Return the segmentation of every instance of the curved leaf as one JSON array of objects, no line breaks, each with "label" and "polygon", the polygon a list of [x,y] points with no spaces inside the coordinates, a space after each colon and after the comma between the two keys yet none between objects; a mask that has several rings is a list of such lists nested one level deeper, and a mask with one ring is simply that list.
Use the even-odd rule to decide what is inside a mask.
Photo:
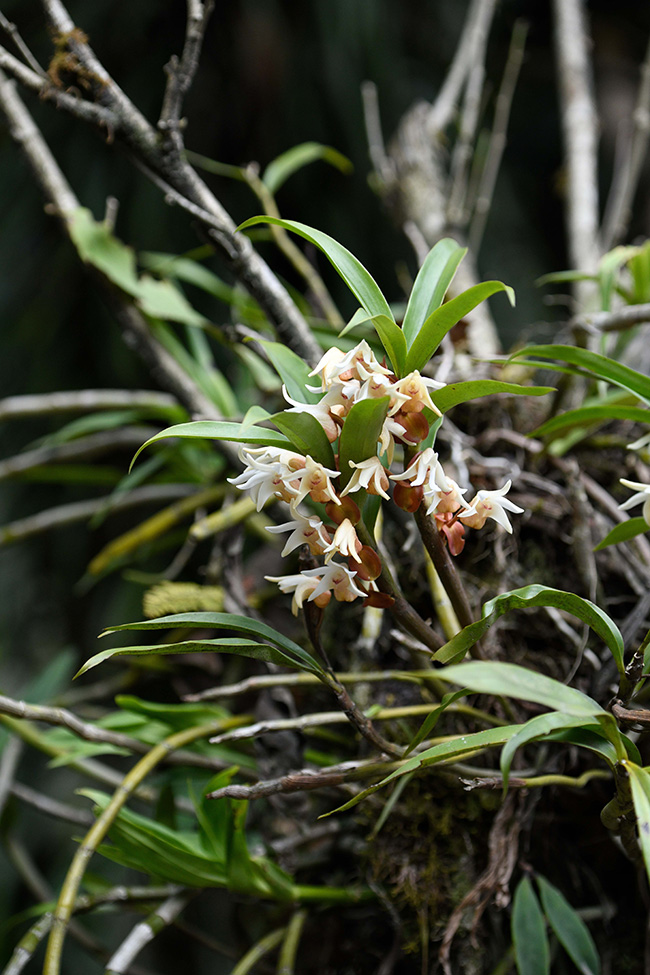
[{"label": "curved leaf", "polygon": [[395,373],[400,379],[404,374],[407,352],[406,341],[402,330],[392,319],[385,315],[377,315],[370,319],[391,361]]},{"label": "curved leaf", "polygon": [[449,384],[438,390],[433,390],[430,394],[433,402],[443,414],[456,405],[489,395],[504,393],[515,395],[524,395],[541,396],[555,391],[553,387],[541,386],[525,386],[494,380],[487,379],[485,380],[473,380]]},{"label": "curved leaf", "polygon": [[594,551],[598,551],[615,544],[629,541],[635,537],[648,531],[650,527],[643,517],[636,517],[627,519],[627,520],[617,525],[595,546]]},{"label": "curved leaf", "polygon": [[514,302],[514,292],[509,286],[497,281],[487,281],[474,286],[432,312],[422,325],[411,345],[407,356],[406,371],[422,370],[451,328],[478,305],[492,295],[501,291],[506,291],[512,305]]},{"label": "curved leaf", "polygon": [[262,660],[285,666],[305,668],[302,664],[298,664],[295,660],[275,647],[259,644],[254,641],[238,638],[218,638],[204,640],[110,648],[100,652],[89,659],[82,667],[75,676],[80,676],[96,666],[113,657],[125,655],[133,656],[215,652],[224,652]]},{"label": "curved leaf", "polygon": [[290,657],[294,657],[305,665],[305,668],[315,673],[322,673],[322,668],[315,658],[296,643],[265,623],[237,614],[214,612],[198,612],[175,614],[155,619],[123,624],[107,628],[101,635],[102,637],[111,633],[135,630],[145,630],[175,628],[201,628],[226,629],[248,634],[262,639],[281,649]]},{"label": "curved leaf", "polygon": [[371,315],[386,315],[389,319],[393,318],[390,308],[380,289],[370,274],[351,252],[328,235],[301,223],[262,215],[249,218],[236,229],[240,231],[257,224],[268,223],[280,226],[301,236],[312,243],[323,252],[346,283],[364,309]]},{"label": "curved leaf", "polygon": [[518,885],[514,895],[511,925],[512,936],[518,975],[550,975],[550,951],[543,914],[529,878],[525,876]]},{"label": "curved leaf", "polygon": [[316,418],[307,412],[296,413],[287,411],[271,415],[270,419],[287,438],[298,452],[304,455],[309,455],[320,464],[330,469],[334,468],[334,454],[330,443],[321,425]]},{"label": "curved leaf", "polygon": [[589,625],[607,645],[612,653],[619,673],[624,673],[623,655],[624,651],[623,640],[619,629],[606,613],[593,603],[574,594],[540,585],[533,585],[501,594],[484,605],[481,620],[467,626],[433,655],[435,659],[443,663],[456,662],[462,659],[469,648],[475,644],[500,616],[514,609],[522,609],[543,606],[549,606],[568,612]]},{"label": "curved leaf", "polygon": [[271,161],[266,168],[262,176],[262,181],[271,194],[275,194],[288,178],[301,168],[317,160],[322,160],[332,165],[341,171],[347,173],[353,170],[353,164],[347,157],[332,147],[315,142],[306,142],[293,147]]},{"label": "curved leaf", "polygon": [[557,359],[570,365],[587,371],[594,376],[634,393],[650,405],[650,377],[621,364],[610,358],[588,350],[570,346],[556,345],[533,345],[525,348],[510,357],[512,361],[523,357],[534,356],[549,360]]},{"label": "curved leaf", "polygon": [[164,439],[176,437],[185,438],[222,440],[250,444],[255,444],[290,449],[292,444],[286,437],[274,430],[260,427],[253,424],[245,424],[232,421],[202,420],[173,425],[149,438],[136,452],[130,466],[132,467],[140,453],[147,447],[153,443]]},{"label": "curved leaf", "polygon": [[404,336],[408,347],[412,344],[424,322],[443,302],[445,295],[459,265],[468,250],[450,238],[443,238],[430,250],[417,275],[409,298],[402,326]]},{"label": "curved leaf", "polygon": [[628,774],[630,783],[638,836],[648,877],[650,878],[650,772],[647,768],[641,767],[629,760],[622,763]]},{"label": "curved leaf", "polygon": [[545,675],[516,664],[493,661],[472,661],[440,669],[437,675],[441,680],[449,681],[476,692],[516,698],[541,704],[565,715],[577,716],[582,718],[599,717],[607,713],[598,703],[580,691]]},{"label": "curved leaf", "polygon": [[532,432],[531,436],[543,437],[574,429],[577,426],[608,422],[614,419],[622,419],[645,423],[650,423],[650,410],[639,407],[603,404],[574,409],[553,417]]},{"label": "curved leaf", "polygon": [[594,941],[585,923],[559,890],[543,877],[538,875],[536,879],[544,912],[556,936],[582,975],[600,975],[600,961]]},{"label": "curved leaf", "polygon": [[[509,775],[512,761],[517,750],[526,744],[548,735],[556,731],[576,727],[593,729],[588,724],[584,715],[568,715],[560,712],[553,711],[535,717],[526,722],[518,733],[508,740],[502,749],[500,763],[505,792],[508,787]],[[600,726],[596,725],[596,729]]]},{"label": "curved leaf", "polygon": [[377,444],[390,403],[390,396],[377,399],[365,399],[354,404],[347,415],[339,441],[339,468],[341,472],[339,483],[341,488],[345,487],[352,476],[353,470],[350,466],[350,462],[358,463],[377,454]]},{"label": "curved leaf", "polygon": [[289,394],[293,399],[310,404],[316,403],[320,399],[321,393],[315,393],[306,388],[309,384],[313,386],[314,380],[309,376],[310,366],[287,346],[281,343],[259,339],[258,342],[264,349],[273,366],[281,378]]}]

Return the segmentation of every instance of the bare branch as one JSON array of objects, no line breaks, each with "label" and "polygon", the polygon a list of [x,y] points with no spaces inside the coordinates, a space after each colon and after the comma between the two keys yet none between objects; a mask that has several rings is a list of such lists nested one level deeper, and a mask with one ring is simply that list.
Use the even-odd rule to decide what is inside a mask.
[{"label": "bare branch", "polygon": [[137,924],[109,960],[106,966],[105,975],[124,975],[128,970],[132,962],[148,943],[154,939],[164,928],[171,924],[187,905],[192,896],[191,892],[172,895],[166,900],[144,920]]},{"label": "bare branch", "polygon": [[0,27],[10,36],[13,41],[15,46],[21,54],[25,61],[35,73],[45,78],[46,74],[37,60],[32,53],[28,46],[24,41],[15,24],[9,20],[1,11],[0,14]]},{"label": "bare branch", "polygon": [[650,136],[650,41],[640,71],[641,77],[635,110],[633,114],[633,127],[623,160],[616,170],[605,209],[602,232],[602,250],[607,251],[620,241],[628,228],[631,216],[632,205],[646,155]]},{"label": "bare branch", "polygon": [[125,448],[135,449],[158,431],[156,427],[133,426],[101,431],[67,442],[40,447],[14,456],[0,462],[0,480],[9,478],[50,463],[56,463],[73,460],[91,459],[109,451]]},{"label": "bare branch", "polygon": [[[583,0],[554,0],[555,20],[555,39],[560,85],[560,95],[567,175],[566,202],[570,266],[578,270],[592,272],[601,251],[598,236],[599,216],[598,212],[597,115],[594,103],[591,64]],[[576,294],[579,303],[592,289],[590,283],[576,282]]]},{"label": "bare branch", "polygon": [[12,795],[46,815],[89,828],[92,824],[94,818],[91,812],[85,809],[81,809],[54,799],[33,789],[19,782],[14,782],[10,790]]},{"label": "bare branch", "polygon": [[213,7],[213,0],[208,0],[204,3],[199,0],[187,0],[187,22],[184,46],[180,61],[174,54],[165,68],[168,78],[158,127],[163,133],[168,146],[179,153],[183,150],[181,111],[184,99],[190,88],[197,70],[206,26]]},{"label": "bare branch", "polygon": [[506,64],[500,88],[497,96],[493,126],[486,158],[480,180],[468,237],[470,249],[474,255],[478,255],[488,214],[490,209],[500,166],[507,139],[507,130],[511,107],[523,59],[528,25],[521,19],[515,22]]},{"label": "bare branch", "polygon": [[361,87],[362,100],[365,126],[370,158],[376,174],[383,182],[387,182],[392,174],[390,161],[387,155],[382,130],[377,90],[376,85],[370,81],[364,81]]},{"label": "bare branch", "polygon": [[23,748],[23,743],[19,738],[11,737],[3,749],[0,759],[0,815],[1,815],[8,797],[11,793],[15,774]]},{"label": "bare branch", "polygon": [[570,326],[596,330],[600,332],[612,332],[621,331],[637,324],[642,324],[650,322],[650,303],[631,305],[624,306],[612,312],[599,312],[578,316],[571,320]]},{"label": "bare branch", "polygon": [[[81,739],[92,742],[108,744],[128,750],[145,756],[151,752],[151,745],[130,736],[98,727],[83,721],[71,712],[64,709],[39,705],[31,705],[0,694],[0,714],[29,721],[36,721],[65,728]],[[227,767],[229,763],[222,760],[185,751],[179,750],[169,752],[163,760],[166,764],[182,765],[213,769],[221,769]]]},{"label": "bare branch", "polygon": [[488,39],[492,20],[494,15],[496,0],[484,0],[476,20],[468,77],[461,114],[459,135],[454,147],[452,156],[447,211],[447,222],[452,227],[462,227],[466,221],[464,209],[468,190],[468,174],[474,148],[485,76],[485,61]]},{"label": "bare branch", "polygon": [[291,773],[280,778],[262,781],[250,786],[232,784],[207,794],[206,798],[215,799],[227,797],[237,799],[255,799],[277,794],[288,794],[320,788],[338,786],[377,775],[384,776],[400,766],[401,762],[377,762],[373,760],[350,762],[320,770],[305,769]]},{"label": "bare branch", "polygon": [[140,409],[144,408],[167,413],[179,406],[176,399],[168,394],[151,390],[95,389],[64,391],[45,394],[13,396],[0,400],[0,421],[46,414],[77,412],[90,412],[102,410],[125,409]]}]

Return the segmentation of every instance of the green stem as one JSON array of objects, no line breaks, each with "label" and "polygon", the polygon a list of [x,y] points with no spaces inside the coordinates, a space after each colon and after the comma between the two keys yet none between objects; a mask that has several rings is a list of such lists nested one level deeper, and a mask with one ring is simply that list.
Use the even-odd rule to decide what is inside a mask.
[{"label": "green stem", "polygon": [[280,953],[278,961],[277,971],[278,975],[294,975],[295,967],[295,961],[301,936],[308,913],[304,910],[298,910],[293,916],[287,927],[286,932]]},{"label": "green stem", "polygon": [[249,950],[232,970],[231,975],[248,975],[258,962],[280,944],[285,936],[286,929],[284,927],[273,931],[259,941]]}]

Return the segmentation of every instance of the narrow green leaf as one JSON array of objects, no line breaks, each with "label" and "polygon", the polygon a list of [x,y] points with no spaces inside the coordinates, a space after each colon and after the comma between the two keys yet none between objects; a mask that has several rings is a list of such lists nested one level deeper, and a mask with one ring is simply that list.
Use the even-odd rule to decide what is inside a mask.
[{"label": "narrow green leaf", "polygon": [[510,287],[498,281],[487,281],[474,286],[432,312],[420,328],[409,349],[406,364],[406,371],[420,370],[424,367],[438,347],[444,337],[451,329],[456,324],[479,304],[494,294],[503,291],[507,293],[510,301],[514,306],[514,293]]},{"label": "narrow green leaf", "polygon": [[178,289],[169,280],[158,280],[144,274],[139,280],[137,302],[140,308],[145,314],[154,318],[173,321],[196,327],[201,327],[209,323],[208,319],[197,312]]},{"label": "narrow green leaf", "polygon": [[427,715],[417,733],[409,743],[408,747],[405,753],[405,758],[428,737],[429,737],[446,708],[460,698],[466,696],[466,690],[460,690],[462,691],[450,692],[443,696],[440,704],[433,708],[431,712]]},{"label": "narrow green leaf", "polygon": [[650,769],[639,766],[632,762],[626,760],[623,764],[628,773],[631,787],[638,836],[648,877],[650,878]]},{"label": "narrow green leaf", "polygon": [[542,286],[548,283],[561,283],[587,280],[596,281],[597,279],[595,275],[575,270],[564,270],[547,274],[540,277],[535,281],[536,286]]},{"label": "narrow green leaf", "polygon": [[288,347],[281,343],[264,340],[258,340],[268,356],[273,366],[281,378],[291,398],[304,403],[311,404],[318,402],[322,394],[312,392],[306,388],[309,384],[313,386],[318,384],[318,380],[309,376],[310,366]]},{"label": "narrow green leaf", "polygon": [[543,606],[549,606],[568,612],[589,625],[607,645],[612,653],[619,673],[624,671],[623,655],[624,651],[623,640],[619,629],[606,613],[593,603],[574,594],[540,585],[533,585],[501,594],[484,605],[481,620],[469,625],[436,652],[434,658],[442,663],[456,662],[462,659],[469,648],[474,645],[500,616],[514,609],[522,609]]},{"label": "narrow green leaf", "polygon": [[315,142],[306,142],[293,147],[274,159],[266,168],[261,179],[271,194],[275,194],[288,178],[301,168],[317,160],[323,160],[345,173],[353,171],[353,165],[347,157],[332,147]]},{"label": "narrow green leaf", "polygon": [[336,809],[324,815],[326,816],[348,810],[367,797],[397,778],[410,774],[421,768],[447,761],[457,760],[471,753],[485,748],[503,746],[523,725],[517,724],[494,728],[458,737],[439,743],[401,763],[396,769],[378,783],[364,790]]},{"label": "narrow green leaf", "polygon": [[118,647],[102,651],[90,658],[75,675],[80,676],[96,666],[115,656],[167,655],[172,654],[217,652],[225,652],[262,660],[285,666],[305,668],[293,658],[274,647],[267,645],[262,645],[250,640],[230,638],[200,640],[136,646]]},{"label": "narrow green leaf", "polygon": [[588,350],[570,346],[556,345],[533,345],[525,348],[511,356],[511,361],[524,357],[534,356],[551,361],[555,359],[588,372],[597,378],[602,379],[636,394],[640,398],[650,405],[650,377],[621,364],[610,358]]},{"label": "narrow green leaf", "polygon": [[600,975],[600,961],[594,941],[585,923],[559,890],[543,877],[538,875],[536,879],[544,912],[556,936],[582,975]]},{"label": "narrow green leaf", "polygon": [[291,449],[291,442],[277,431],[256,426],[250,424],[246,425],[231,421],[202,420],[173,425],[155,435],[148,440],[138,449],[131,463],[131,468],[142,451],[154,442],[173,437],[197,439],[210,439],[278,447],[287,449]]},{"label": "narrow green leaf", "polygon": [[85,208],[78,208],[68,222],[70,237],[82,260],[96,267],[117,286],[133,296],[137,295],[139,284],[136,268],[135,254],[132,249],[126,246],[112,234],[107,224],[95,221],[91,211]]},{"label": "narrow green leaf", "polygon": [[377,454],[377,443],[389,408],[390,396],[377,399],[365,399],[354,404],[347,415],[339,441],[339,468],[341,472],[339,483],[340,488],[345,487],[352,476],[353,470],[350,466],[350,462],[358,463]]},{"label": "narrow green leaf", "polygon": [[502,393],[514,395],[521,395],[542,396],[554,391],[554,387],[540,386],[525,386],[494,380],[473,380],[449,384],[438,390],[433,390],[430,394],[434,403],[443,414],[458,404],[480,398],[484,396]]},{"label": "narrow green leaf", "polygon": [[543,914],[529,878],[524,876],[518,885],[514,895],[511,925],[512,936],[518,975],[550,975],[550,955]]},{"label": "narrow green leaf", "polygon": [[288,411],[284,411],[273,415],[269,418],[287,438],[299,453],[310,456],[317,462],[330,469],[334,469],[334,454],[331,445],[323,428],[316,418],[307,412],[296,413]]},{"label": "narrow green leaf", "polygon": [[[575,727],[592,729],[584,715],[568,715],[564,713],[553,711],[535,717],[526,722],[518,733],[511,738],[504,746],[501,753],[500,766],[503,777],[504,791],[508,788],[509,775],[513,758],[518,749],[528,743],[544,737],[556,731]],[[599,726],[595,725],[597,731]]]},{"label": "narrow green leaf", "polygon": [[328,235],[301,223],[263,215],[249,218],[236,229],[240,231],[257,224],[271,223],[298,234],[312,243],[323,252],[346,283],[364,309],[371,315],[386,315],[389,319],[393,317],[388,303],[373,278],[352,253]]},{"label": "narrow green leaf", "polygon": [[567,715],[572,715],[587,718],[604,714],[603,708],[595,701],[577,690],[543,674],[515,664],[493,661],[472,661],[440,669],[438,679],[452,682],[476,692],[516,698],[541,704]]},{"label": "narrow green leaf", "polygon": [[442,303],[448,288],[460,263],[467,252],[467,248],[463,248],[450,238],[444,238],[436,243],[427,256],[418,273],[409,298],[402,326],[407,345],[410,347],[424,322]]},{"label": "narrow green leaf", "polygon": [[155,619],[123,624],[107,628],[101,635],[102,637],[111,633],[135,630],[148,630],[176,628],[201,628],[226,629],[260,638],[283,650],[290,657],[294,657],[303,663],[307,669],[315,673],[322,673],[322,668],[316,660],[298,644],[273,628],[262,622],[237,614],[214,612],[196,612],[175,614]]},{"label": "narrow green leaf", "polygon": [[407,351],[405,338],[402,330],[392,319],[385,315],[378,315],[371,318],[372,322],[393,366],[394,371],[398,378],[402,377],[404,373]]},{"label": "narrow green leaf", "polygon": [[594,551],[598,551],[615,544],[629,541],[635,537],[648,531],[650,527],[643,517],[636,517],[627,519],[627,520],[617,525],[595,546]]},{"label": "narrow green leaf", "polygon": [[576,427],[596,423],[602,424],[615,419],[622,419],[645,423],[650,423],[650,410],[639,407],[602,404],[579,408],[567,411],[550,419],[532,432],[532,436],[542,437],[555,435],[566,430],[571,430]]},{"label": "narrow green leaf", "polygon": [[[583,726],[572,729],[568,728],[552,732],[548,736],[549,740],[562,743],[568,743],[591,751],[598,755],[613,769],[618,761],[618,756],[615,748],[611,741],[602,736],[600,729],[596,732]],[[626,749],[632,744],[626,737],[622,736]]]}]

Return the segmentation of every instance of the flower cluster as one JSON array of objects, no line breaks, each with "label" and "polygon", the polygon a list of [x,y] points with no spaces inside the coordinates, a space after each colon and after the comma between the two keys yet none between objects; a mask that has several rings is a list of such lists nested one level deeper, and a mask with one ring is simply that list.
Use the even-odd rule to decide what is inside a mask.
[{"label": "flower cluster", "polygon": [[[349,469],[343,472],[335,456],[336,467],[325,467],[310,455],[274,446],[242,447],[239,455],[246,469],[230,483],[251,494],[259,511],[271,497],[289,503],[291,520],[267,530],[274,533],[290,533],[282,551],[283,556],[304,545],[324,564],[293,575],[270,577],[283,592],[293,594],[292,609],[295,615],[307,600],[322,608],[333,598],[346,602],[361,597],[370,605],[388,606],[392,600],[377,589],[382,570],[381,560],[374,548],[359,539],[362,506],[366,493],[390,500],[389,489],[392,481],[393,501],[406,511],[415,512],[423,505],[427,516],[433,517],[453,556],[463,550],[465,527],[480,529],[491,518],[509,532],[513,531],[505,511],[519,512],[523,510],[505,497],[511,481],[496,491],[480,490],[469,503],[464,497],[467,491],[446,474],[433,447],[422,444],[429,437],[429,419],[440,414],[430,394],[445,385],[414,371],[400,378],[376,358],[370,346],[364,340],[347,353],[335,347],[328,351],[309,375],[320,379],[320,385],[306,388],[322,395],[314,405],[291,398],[283,386],[284,396],[290,406],[286,413],[308,413],[320,424],[330,443],[334,446],[353,407],[364,400],[383,400],[382,425],[371,455],[348,461]],[[390,473],[397,443],[403,445],[410,462],[401,473]],[[336,559],[337,555],[347,560],[347,564]]]}]

